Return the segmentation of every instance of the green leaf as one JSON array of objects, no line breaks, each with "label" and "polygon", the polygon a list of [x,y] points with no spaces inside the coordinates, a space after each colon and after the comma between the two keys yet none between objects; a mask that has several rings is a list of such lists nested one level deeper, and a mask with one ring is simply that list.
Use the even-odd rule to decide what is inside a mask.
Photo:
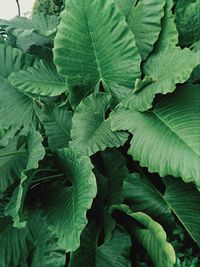
[{"label": "green leaf", "polygon": [[1,64],[0,69],[0,75],[1,77],[6,79],[12,72],[19,71],[20,69],[24,69],[28,66],[30,66],[33,64],[34,60],[35,59],[31,56],[27,54],[22,53],[21,51],[17,49],[12,47],[5,44],[0,44],[0,60]]},{"label": "green leaf", "polygon": [[34,132],[30,132],[27,138],[27,149],[28,159],[26,169],[23,170],[20,175],[20,184],[15,190],[6,208],[6,210],[5,214],[8,216],[12,217],[14,222],[14,227],[16,227],[20,229],[26,226],[26,221],[22,218],[22,214],[23,210],[25,197],[27,193],[30,184],[31,178],[30,179],[31,171],[38,168],[38,165],[39,161],[43,159],[45,154],[45,151],[42,145],[42,137],[39,132],[33,131]]},{"label": "green leaf", "polygon": [[47,223],[45,219],[42,215],[40,209],[34,210],[30,206],[27,228],[19,229],[12,227],[11,220],[7,217],[0,217],[0,240],[1,244],[0,257],[0,267],[25,267],[29,266],[34,267],[63,267],[65,263],[66,258],[65,251],[60,249],[57,242],[57,238],[52,234]]},{"label": "green leaf", "polygon": [[116,262],[118,267],[130,267],[131,265],[129,258],[129,254],[131,245],[131,241],[129,236],[119,228],[114,231],[112,238],[110,241],[104,243],[100,246],[97,245],[98,239],[98,230],[95,224],[92,223],[84,229],[81,236],[81,244],[77,251],[73,252],[70,259],[69,267],[116,267]]},{"label": "green leaf", "polygon": [[[189,82],[191,82],[195,83],[200,82],[200,64],[196,66],[193,71],[190,78]],[[195,43],[194,43],[192,47],[192,49],[196,54],[198,58],[200,54],[200,41],[199,41]]]},{"label": "green leaf", "polygon": [[[47,220],[50,226],[50,230],[59,238],[59,246],[67,251],[75,251],[80,246],[80,235],[87,223],[86,212],[91,207],[93,199],[96,195],[97,192],[95,176],[92,172],[93,166],[88,157],[72,149],[62,149],[58,151],[58,163],[66,178],[61,181],[51,184],[45,189],[47,190],[46,199],[43,195],[43,202],[42,206],[45,212]],[[67,181],[72,184],[71,186],[67,186]]]},{"label": "green leaf", "polygon": [[161,225],[159,224],[150,217],[144,213],[140,212],[134,212],[126,205],[120,205],[118,206],[114,206],[112,207],[112,211],[114,210],[118,210],[123,212],[130,216],[130,217],[134,219],[133,222],[136,221],[143,225],[144,228],[139,227],[135,226],[135,235],[139,241],[147,251],[148,253],[155,265],[155,267],[173,267],[176,261],[176,257],[175,252],[171,244],[167,242],[167,237],[165,232]]},{"label": "green leaf", "polygon": [[58,26],[59,20],[58,16],[49,16],[42,13],[39,13],[31,18],[23,17],[18,16],[10,20],[4,20],[0,19],[0,26],[4,29],[9,33],[16,37],[16,43],[18,47],[24,51],[27,51],[31,46],[36,45],[42,45],[50,43],[53,41],[53,36],[55,35],[57,24]]},{"label": "green leaf", "polygon": [[70,144],[70,146],[75,148],[88,155],[91,155],[99,151],[103,151],[107,147],[111,148],[114,147],[119,147],[124,144],[127,139],[128,135],[126,133],[120,132],[113,133],[111,130],[110,119],[105,119],[106,113],[110,107],[111,103],[111,98],[109,94],[105,93],[97,93],[89,96],[82,101],[78,106],[75,111],[72,121],[72,129],[71,133],[72,141]]},{"label": "green leaf", "polygon": [[176,28],[175,19],[175,17],[173,13],[172,14],[172,9],[174,4],[172,0],[166,0],[166,3],[164,9],[164,16],[161,21],[161,31],[158,39],[155,45],[155,51],[160,51],[170,47],[174,47],[177,45],[178,41],[178,32]]},{"label": "green leaf", "polygon": [[[127,22],[135,37],[137,47],[140,54],[143,60],[145,60],[153,49],[153,44],[157,41],[159,34],[161,30],[161,18],[162,18],[164,14],[164,10],[163,8],[165,4],[165,0],[153,0],[149,1],[145,0],[140,0],[134,9],[133,7],[130,14],[127,18]],[[126,3],[123,4],[126,5]]]},{"label": "green leaf", "polygon": [[28,226],[32,233],[32,234],[34,241],[34,249],[33,249],[30,257],[29,258],[29,262],[31,263],[31,267],[64,267],[66,259],[66,255],[64,250],[60,249],[57,237],[50,231],[49,226],[45,219],[42,215],[39,209],[32,211],[30,216],[29,217]]},{"label": "green leaf", "polygon": [[28,67],[27,70],[22,70],[19,72],[12,73],[9,79],[13,86],[20,90],[28,93],[32,93],[40,95],[52,96],[56,96],[59,95],[67,90],[64,78],[58,75],[58,74],[54,65],[52,63],[51,65],[46,62],[42,61],[40,61],[35,63],[32,67]]},{"label": "green leaf", "polygon": [[55,15],[48,15],[41,12],[39,12],[35,15],[32,15],[31,20],[32,24],[34,28],[35,29],[41,34],[48,37],[52,38],[52,35],[56,33],[57,27],[59,23],[59,17]]},{"label": "green leaf", "polygon": [[3,217],[1,213],[0,220],[0,241],[1,245],[0,254],[0,266],[3,267],[16,267],[20,264],[23,266],[25,263],[30,251],[33,249],[32,240],[31,234],[28,228],[20,229],[20,230],[13,227],[12,228],[11,220],[7,217]]},{"label": "green leaf", "polygon": [[200,4],[200,0],[195,0],[191,1],[178,1],[175,12],[176,14],[176,23],[179,33],[179,41],[181,46],[188,46],[194,43],[195,42],[200,40],[199,29],[199,22]]},{"label": "green leaf", "polygon": [[122,98],[133,88],[135,80],[140,77],[140,57],[136,48],[134,37],[129,30],[124,17],[114,0],[84,0],[80,2],[70,0],[66,2],[64,11],[61,15],[61,22],[58,27],[58,32],[55,39],[54,60],[60,74],[67,77],[67,84],[69,89],[70,101],[74,107],[81,101],[81,99],[90,93],[97,87],[99,87],[101,82],[104,88],[118,98]]},{"label": "green leaf", "polygon": [[147,177],[138,173],[131,173],[126,179],[124,182],[123,187],[123,194],[125,201],[131,205],[131,209],[135,212],[140,211],[145,213],[152,217],[154,219],[163,223],[171,220],[171,211],[168,205],[164,199],[163,200],[163,196]]},{"label": "green leaf", "polygon": [[183,182],[179,180],[172,177],[163,178],[166,185],[166,191],[164,195],[164,198],[172,210],[195,241],[199,246],[200,248],[200,223],[199,225],[200,219],[200,194],[197,190],[193,184],[186,184]]},{"label": "green leaf", "polygon": [[41,119],[44,126],[46,135],[47,135],[49,147],[54,150],[59,149],[57,148],[68,147],[69,145],[69,141],[71,140],[70,133],[72,125],[72,112],[67,110],[66,107],[45,107],[45,108],[42,113]]},{"label": "green leaf", "polygon": [[131,142],[131,146],[128,152],[134,159],[139,161],[141,166],[148,167],[149,172],[158,172],[162,178],[167,175],[172,175],[176,177],[181,177],[186,182],[194,181],[198,187],[200,187],[199,170],[200,150],[199,152],[200,142],[199,122],[200,116],[199,103],[200,95],[199,86],[191,86],[178,89],[174,93],[164,97],[161,97],[153,110],[143,113],[137,111],[120,107],[113,114],[111,118],[112,128],[114,130],[127,130],[133,134],[133,138]]},{"label": "green leaf", "polygon": [[125,159],[121,153],[119,151],[115,150],[107,150],[102,153],[103,160],[104,164],[104,174],[107,179],[107,183],[105,184],[104,191],[106,194],[105,199],[103,199],[104,211],[104,222],[105,240],[110,240],[111,236],[116,224],[114,219],[112,218],[108,212],[108,208],[112,205],[114,205],[121,204],[123,200],[123,196],[122,191],[123,183],[125,179],[128,174],[128,170],[126,167],[126,163]]},{"label": "green leaf", "polygon": [[20,126],[24,125],[26,127],[34,126],[35,128],[37,121],[38,121],[35,113],[36,105],[34,99],[29,96],[22,93],[15,89],[9,82],[4,79],[0,77],[0,111],[1,115],[0,122],[0,127],[7,129],[11,126],[17,127],[16,126],[22,127]]},{"label": "green leaf", "polygon": [[120,9],[124,14],[127,19],[130,15],[132,10],[135,6],[137,2],[137,0],[115,0],[115,1],[119,7]]},{"label": "green leaf", "polygon": [[[199,64],[199,60],[195,53],[194,53],[188,49],[181,50],[180,48],[176,47],[166,49],[157,54],[157,53],[153,54],[144,65],[144,71],[145,75],[152,78],[153,82],[135,93],[128,96],[126,101],[125,106],[132,108],[132,107],[140,111],[145,111],[149,109],[153,106],[153,101],[157,93],[158,94],[165,94],[173,92],[176,88],[176,84],[183,83],[188,80],[192,72],[193,68]],[[173,64],[170,63],[173,62]]]},{"label": "green leaf", "polygon": [[24,147],[25,146],[23,146],[19,148],[17,146],[17,139],[13,139],[5,148],[0,149],[0,170],[1,168],[0,177],[0,195],[5,192],[8,188],[10,186],[16,181],[19,180],[20,175],[21,171],[25,168],[27,161],[27,153]]}]

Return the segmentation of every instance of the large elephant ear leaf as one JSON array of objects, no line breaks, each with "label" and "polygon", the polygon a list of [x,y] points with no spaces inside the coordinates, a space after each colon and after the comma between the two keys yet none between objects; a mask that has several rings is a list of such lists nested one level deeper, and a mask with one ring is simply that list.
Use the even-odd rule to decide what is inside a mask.
[{"label": "large elephant ear leaf", "polygon": [[81,242],[80,246],[76,251],[72,253],[70,260],[69,267],[116,267],[116,262],[118,267],[130,267],[131,265],[129,258],[129,254],[131,246],[131,240],[129,235],[122,230],[117,227],[112,236],[112,237],[109,241],[104,243],[100,246],[96,245],[98,244],[99,230],[93,222],[84,229],[81,235]]},{"label": "large elephant ear leaf", "polygon": [[[170,47],[159,53],[155,52],[147,61],[144,65],[144,72],[146,76],[145,78],[150,77],[152,81],[148,84],[135,89],[135,93],[127,97],[127,101],[125,105],[130,108],[132,107],[140,111],[145,111],[149,109],[153,106],[153,100],[157,94],[163,94],[172,93],[176,88],[176,84],[181,84],[185,82],[189,79],[192,72],[195,66],[199,65],[199,60],[196,54],[188,49],[181,50],[180,48],[176,47]],[[173,61],[173,64],[170,63]]]},{"label": "large elephant ear leaf", "polygon": [[[131,30],[134,34],[138,50],[143,60],[145,60],[153,49],[153,44],[157,41],[159,34],[161,30],[161,18],[162,18],[164,14],[164,10],[163,8],[165,4],[165,0],[154,0],[148,1],[144,0],[140,0],[136,6],[135,8],[134,6],[134,2],[130,13],[127,17],[127,22]],[[124,1],[124,5],[126,5],[126,1]]]},{"label": "large elephant ear leaf", "polygon": [[169,206],[178,218],[189,233],[195,241],[199,246],[200,248],[200,194],[193,184],[186,184],[183,182],[179,180],[172,177],[165,177],[164,180],[166,186],[166,190],[164,196],[165,201],[167,202]]},{"label": "large elephant ear leaf", "polygon": [[66,87],[65,80],[63,77],[59,76],[54,65],[52,64],[48,64],[47,62],[39,61],[41,62],[36,62],[32,67],[28,67],[27,70],[22,70],[19,72],[12,73],[9,78],[9,80],[12,84],[12,85],[23,92],[31,93],[41,95],[51,96],[55,96],[59,95],[67,90]]},{"label": "large elephant ear leaf", "polygon": [[131,146],[128,152],[134,159],[139,161],[141,166],[148,167],[150,172],[158,172],[162,178],[167,175],[172,175],[176,177],[181,177],[186,182],[194,181],[200,189],[199,168],[199,164],[200,156],[199,152],[200,142],[199,122],[200,116],[199,104],[200,96],[199,86],[190,86],[175,91],[175,93],[160,98],[153,110],[142,113],[132,109],[120,108],[112,114],[111,122],[113,130],[127,130],[133,134],[133,138],[131,142]]},{"label": "large elephant ear leaf", "polygon": [[46,187],[47,192],[42,200],[42,206],[46,217],[52,231],[58,238],[59,246],[67,251],[74,251],[80,246],[80,235],[87,223],[86,212],[91,206],[97,191],[95,177],[92,171],[93,167],[88,157],[72,149],[62,149],[58,151],[58,163],[64,175],[63,179],[51,184]]},{"label": "large elephant ear leaf", "polygon": [[72,0],[66,1],[64,12],[61,15],[61,22],[58,27],[58,31],[55,39],[54,60],[60,74],[66,76],[68,85],[71,103],[75,106],[87,95],[102,83],[105,89],[111,92],[118,97],[124,97],[134,85],[135,80],[140,77],[140,58],[135,43],[134,37],[129,29],[124,17],[114,0],[83,0],[79,2]]},{"label": "large elephant ear leaf", "polygon": [[134,234],[138,240],[147,251],[155,265],[155,267],[173,267],[176,261],[176,257],[175,252],[171,244],[167,241],[167,237],[163,227],[149,216],[144,213],[140,212],[134,212],[126,205],[122,205],[116,206],[111,206],[111,212],[116,210],[125,213],[133,219],[133,225],[136,221],[142,226],[135,226]]},{"label": "large elephant ear leaf", "polygon": [[75,148],[88,155],[91,155],[99,151],[102,151],[106,149],[106,147],[112,148],[113,147],[119,147],[125,143],[128,137],[127,133],[121,132],[115,132],[115,133],[111,131],[110,118],[106,119],[106,113],[109,109],[111,104],[111,96],[107,93],[100,93],[96,94],[93,94],[84,99],[77,107],[74,114],[72,121],[72,128],[71,135],[72,141],[70,146]]}]

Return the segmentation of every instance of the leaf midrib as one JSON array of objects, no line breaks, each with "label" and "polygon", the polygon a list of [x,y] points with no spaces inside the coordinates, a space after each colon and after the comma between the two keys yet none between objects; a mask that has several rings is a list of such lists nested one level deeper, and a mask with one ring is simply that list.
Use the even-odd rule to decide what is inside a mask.
[{"label": "leaf midrib", "polygon": [[90,26],[86,11],[85,4],[84,5],[84,9],[86,21],[88,28],[88,32],[91,39],[91,41],[94,53],[95,60],[97,67],[97,68],[99,75],[99,82],[100,80],[103,81],[103,73],[101,67],[100,62],[98,58],[94,39],[91,29],[91,26]]}]

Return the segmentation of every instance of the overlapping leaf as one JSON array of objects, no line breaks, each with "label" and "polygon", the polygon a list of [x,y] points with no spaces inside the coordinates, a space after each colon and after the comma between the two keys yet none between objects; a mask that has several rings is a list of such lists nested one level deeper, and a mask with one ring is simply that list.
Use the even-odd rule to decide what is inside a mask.
[{"label": "overlapping leaf", "polygon": [[69,146],[69,141],[71,140],[70,133],[72,125],[72,112],[68,111],[65,107],[47,107],[43,110],[42,115],[42,122],[44,126],[46,135],[47,134],[49,147],[54,150],[60,148]]},{"label": "overlapping leaf", "polygon": [[132,10],[135,6],[137,2],[137,0],[115,0],[115,1],[118,5],[120,9],[124,14],[127,19],[130,15]]},{"label": "overlapping leaf", "polygon": [[19,72],[13,73],[9,78],[9,80],[12,84],[14,86],[21,91],[27,92],[28,93],[32,93],[40,95],[52,96],[56,96],[59,95],[67,90],[64,78],[60,77],[57,72],[55,67],[52,63],[51,65],[45,62],[41,61],[40,62],[36,62],[32,67],[27,68],[27,70],[22,70]]},{"label": "overlapping leaf", "polygon": [[115,228],[116,224],[115,220],[113,220],[108,211],[108,208],[112,205],[114,205],[121,204],[123,200],[123,195],[122,191],[123,183],[125,179],[128,174],[128,170],[126,167],[126,163],[125,159],[121,153],[116,150],[109,150],[102,153],[103,160],[104,164],[104,174],[107,179],[107,182],[104,187],[103,191],[105,195],[105,198],[102,198],[102,205],[105,206],[103,214],[104,220],[104,224],[105,240],[109,240],[110,239]]},{"label": "overlapping leaf", "polygon": [[174,250],[171,244],[167,242],[167,237],[165,232],[161,225],[159,224],[150,217],[144,213],[140,212],[136,212],[134,213],[128,206],[124,205],[120,205],[118,206],[114,206],[113,205],[112,210],[118,210],[124,212],[136,221],[140,223],[144,226],[144,228],[138,227],[136,225],[135,231],[135,235],[138,239],[138,240],[148,252],[150,256],[156,267],[161,267],[159,266],[168,267],[173,267],[176,261],[175,251]]},{"label": "overlapping leaf", "polygon": [[11,73],[16,71],[16,72],[20,70],[21,69],[27,68],[27,67],[32,65],[33,64],[35,59],[31,56],[27,54],[22,53],[21,51],[8,45],[4,44],[0,44],[0,63],[1,61],[0,70],[0,76],[5,79],[8,78]]},{"label": "overlapping leaf", "polygon": [[152,217],[152,218],[165,223],[170,221],[171,220],[171,211],[168,205],[164,199],[163,200],[163,196],[158,190],[145,175],[142,176],[138,173],[131,173],[124,182],[123,187],[123,193],[125,201],[129,203],[131,205],[131,209],[136,212],[140,211],[145,213]]},{"label": "overlapping leaf", "polygon": [[[138,50],[143,60],[145,60],[153,49],[153,44],[157,41],[159,34],[161,30],[161,19],[165,13],[163,8],[165,4],[165,0],[154,0],[148,1],[144,0],[140,0],[134,8],[135,1],[132,1],[132,6],[129,10],[131,11],[127,16],[127,22],[131,30],[134,34]],[[125,14],[127,14],[126,10],[122,5],[121,1],[119,1],[119,6],[122,7],[122,11],[125,11]],[[123,6],[127,5],[126,1],[123,1]]]},{"label": "overlapping leaf", "polygon": [[28,226],[32,234],[32,235],[34,242],[34,248],[31,252],[30,254],[29,261],[30,262],[32,267],[63,267],[65,264],[66,258],[65,251],[61,249],[59,245],[58,244],[58,238],[50,231],[48,223],[42,215],[40,210],[39,209],[37,210],[33,210],[31,213],[30,218],[29,216]]},{"label": "overlapping leaf", "polygon": [[75,111],[72,121],[72,129],[71,133],[72,141],[70,146],[75,148],[88,155],[91,155],[99,151],[103,151],[107,147],[118,147],[124,144],[127,139],[127,134],[122,132],[117,132],[115,133],[111,131],[110,118],[106,119],[106,112],[109,108],[111,104],[111,97],[106,93],[100,93],[91,95],[82,101],[78,106]]},{"label": "overlapping leaf", "polygon": [[12,225],[10,218],[3,215],[3,207],[1,202],[0,213],[0,240],[1,244],[0,255],[0,266],[3,267],[14,267],[25,264],[28,257],[29,253],[33,248],[32,238],[31,235],[30,230],[26,228],[22,229],[13,228]]},{"label": "overlapping leaf", "polygon": [[183,46],[187,46],[192,44],[195,42],[200,40],[199,27],[199,19],[200,5],[200,1],[198,0],[193,0],[191,1],[178,1],[177,5],[176,6],[176,21],[177,27],[179,31],[179,37],[180,45]]},{"label": "overlapping leaf", "polygon": [[0,96],[1,94],[0,103],[0,111],[1,115],[0,122],[0,127],[7,129],[11,126],[20,126],[25,125],[23,126],[29,127],[32,125],[36,125],[37,121],[37,117],[35,113],[36,103],[33,98],[28,95],[22,93],[15,89],[9,82],[4,79],[3,80],[0,76]]},{"label": "overlapping leaf", "polygon": [[164,179],[166,186],[166,191],[164,195],[165,200],[173,211],[195,241],[199,246],[200,248],[200,223],[199,225],[200,217],[200,194],[197,190],[193,184],[186,184],[179,180],[172,177],[168,177]]},{"label": "overlapping leaf", "polygon": [[112,130],[128,130],[133,134],[133,138],[131,142],[131,146],[128,153],[132,156],[134,160],[138,160],[142,166],[148,167],[149,172],[158,172],[162,177],[170,174],[177,177],[181,177],[186,182],[194,181],[198,187],[200,187],[199,168],[200,153],[199,149],[200,145],[199,126],[200,122],[198,123],[200,116],[199,103],[200,95],[199,86],[190,86],[177,90],[174,94],[163,97],[157,103],[154,109],[145,113],[139,112],[133,109],[120,108],[113,114],[112,123]]},{"label": "overlapping leaf", "polygon": [[27,154],[26,150],[24,146],[17,148],[17,139],[13,139],[5,148],[0,149],[0,167],[1,171],[0,178],[0,194],[4,193],[8,188],[10,186],[16,181],[19,180],[20,175],[22,170],[25,168],[27,161]]},{"label": "overlapping leaf", "polygon": [[41,143],[42,143],[42,139],[41,135],[37,132],[33,131],[34,132],[30,132],[27,138],[27,152],[28,158],[26,167],[20,174],[20,183],[18,187],[16,188],[6,209],[6,215],[7,215],[12,217],[14,222],[14,226],[18,228],[22,228],[26,226],[26,221],[22,218],[22,214],[24,205],[24,200],[30,184],[31,178],[28,176],[30,175],[32,170],[37,169],[39,161],[43,159],[45,154],[45,151]]},{"label": "overlapping leaf", "polygon": [[60,74],[66,76],[69,89],[70,99],[73,106],[77,105],[83,97],[87,95],[102,83],[103,87],[107,90],[112,92],[117,98],[122,98],[133,88],[135,80],[140,77],[140,57],[135,46],[135,42],[134,37],[131,33],[125,21],[125,18],[120,11],[117,5],[113,0],[84,0],[80,2],[71,0],[66,2],[66,6],[64,11],[61,16],[61,20],[55,40],[54,56],[56,65]]},{"label": "overlapping leaf", "polygon": [[37,210],[32,210],[28,220],[27,228],[19,229],[12,227],[11,220],[7,217],[0,217],[0,239],[2,246],[0,252],[0,267],[8,267],[27,266],[27,264],[31,264],[32,267],[63,267],[66,259],[64,250],[61,250],[57,242],[57,238],[51,232],[47,223],[41,213],[39,209]]},{"label": "overlapping leaf", "polygon": [[[59,239],[59,246],[67,251],[74,251],[80,246],[80,235],[87,223],[86,213],[88,209],[90,209],[93,199],[96,195],[96,182],[94,174],[92,172],[93,167],[88,157],[72,149],[63,149],[58,152],[58,162],[65,176],[63,180],[59,182],[50,184],[47,188],[47,192],[46,199],[43,195],[43,208],[45,212],[47,220],[51,228],[51,230]],[[67,181],[72,184],[71,186],[67,186]]]},{"label": "overlapping leaf", "polygon": [[120,229],[116,229],[113,235],[111,240],[105,243],[100,246],[97,245],[99,232],[95,224],[93,223],[86,227],[82,233],[81,238],[81,244],[78,250],[72,253],[69,265],[69,267],[80,267],[78,266],[87,267],[116,267],[116,263],[118,267],[130,267],[131,265],[129,258],[129,253],[131,245],[131,241],[129,236]]},{"label": "overlapping leaf", "polygon": [[176,28],[175,19],[175,17],[173,13],[172,14],[172,9],[174,4],[172,0],[166,0],[166,3],[164,9],[164,16],[161,21],[161,31],[159,35],[159,37],[155,45],[155,48],[156,52],[163,50],[170,47],[175,47],[178,43],[178,32]]},{"label": "overlapping leaf", "polygon": [[18,71],[21,69],[25,69],[33,64],[35,60],[32,56],[23,53],[17,49],[1,43],[0,48],[0,58],[2,63],[0,67],[0,96],[1,94],[0,103],[0,110],[1,114],[0,123],[0,128],[8,129],[10,126],[19,128],[23,125],[30,126],[32,123],[35,124],[37,120],[34,109],[34,102],[33,98],[32,98],[27,95],[21,93],[17,90],[6,80],[13,71]]},{"label": "overlapping leaf", "polygon": [[[128,96],[125,104],[127,107],[134,108],[140,111],[145,111],[151,108],[156,94],[165,94],[173,92],[176,88],[176,84],[183,83],[188,80],[192,72],[193,68],[199,64],[199,60],[195,53],[187,49],[182,50],[179,48],[172,47],[158,53],[153,54],[144,65],[144,72],[146,76],[152,78],[152,83],[145,86],[140,89],[135,90],[135,94]],[[173,64],[170,63],[173,62]]]},{"label": "overlapping leaf", "polygon": [[10,20],[0,20],[0,27],[1,27],[13,35],[16,39],[16,43],[18,47],[24,51],[26,51],[33,45],[42,45],[47,44],[52,41],[54,33],[55,34],[57,26],[59,22],[59,20],[58,16],[49,16],[42,13],[38,13],[38,14],[34,16],[33,15],[31,19],[24,17],[16,17]]}]

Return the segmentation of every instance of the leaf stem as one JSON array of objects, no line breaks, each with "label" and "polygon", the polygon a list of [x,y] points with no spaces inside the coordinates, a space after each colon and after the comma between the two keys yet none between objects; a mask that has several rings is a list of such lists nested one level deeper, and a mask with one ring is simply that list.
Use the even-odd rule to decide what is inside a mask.
[{"label": "leaf stem", "polygon": [[32,183],[35,183],[48,181],[58,177],[62,177],[65,175],[61,174],[57,174],[55,175],[49,176],[37,179],[33,180],[32,179]]},{"label": "leaf stem", "polygon": [[26,153],[25,149],[24,151],[17,151],[3,154],[0,154],[0,158],[3,157],[14,156],[15,155],[22,154]]},{"label": "leaf stem", "polygon": [[16,2],[18,10],[18,16],[21,16],[20,6],[19,1],[20,0],[16,0]]}]

